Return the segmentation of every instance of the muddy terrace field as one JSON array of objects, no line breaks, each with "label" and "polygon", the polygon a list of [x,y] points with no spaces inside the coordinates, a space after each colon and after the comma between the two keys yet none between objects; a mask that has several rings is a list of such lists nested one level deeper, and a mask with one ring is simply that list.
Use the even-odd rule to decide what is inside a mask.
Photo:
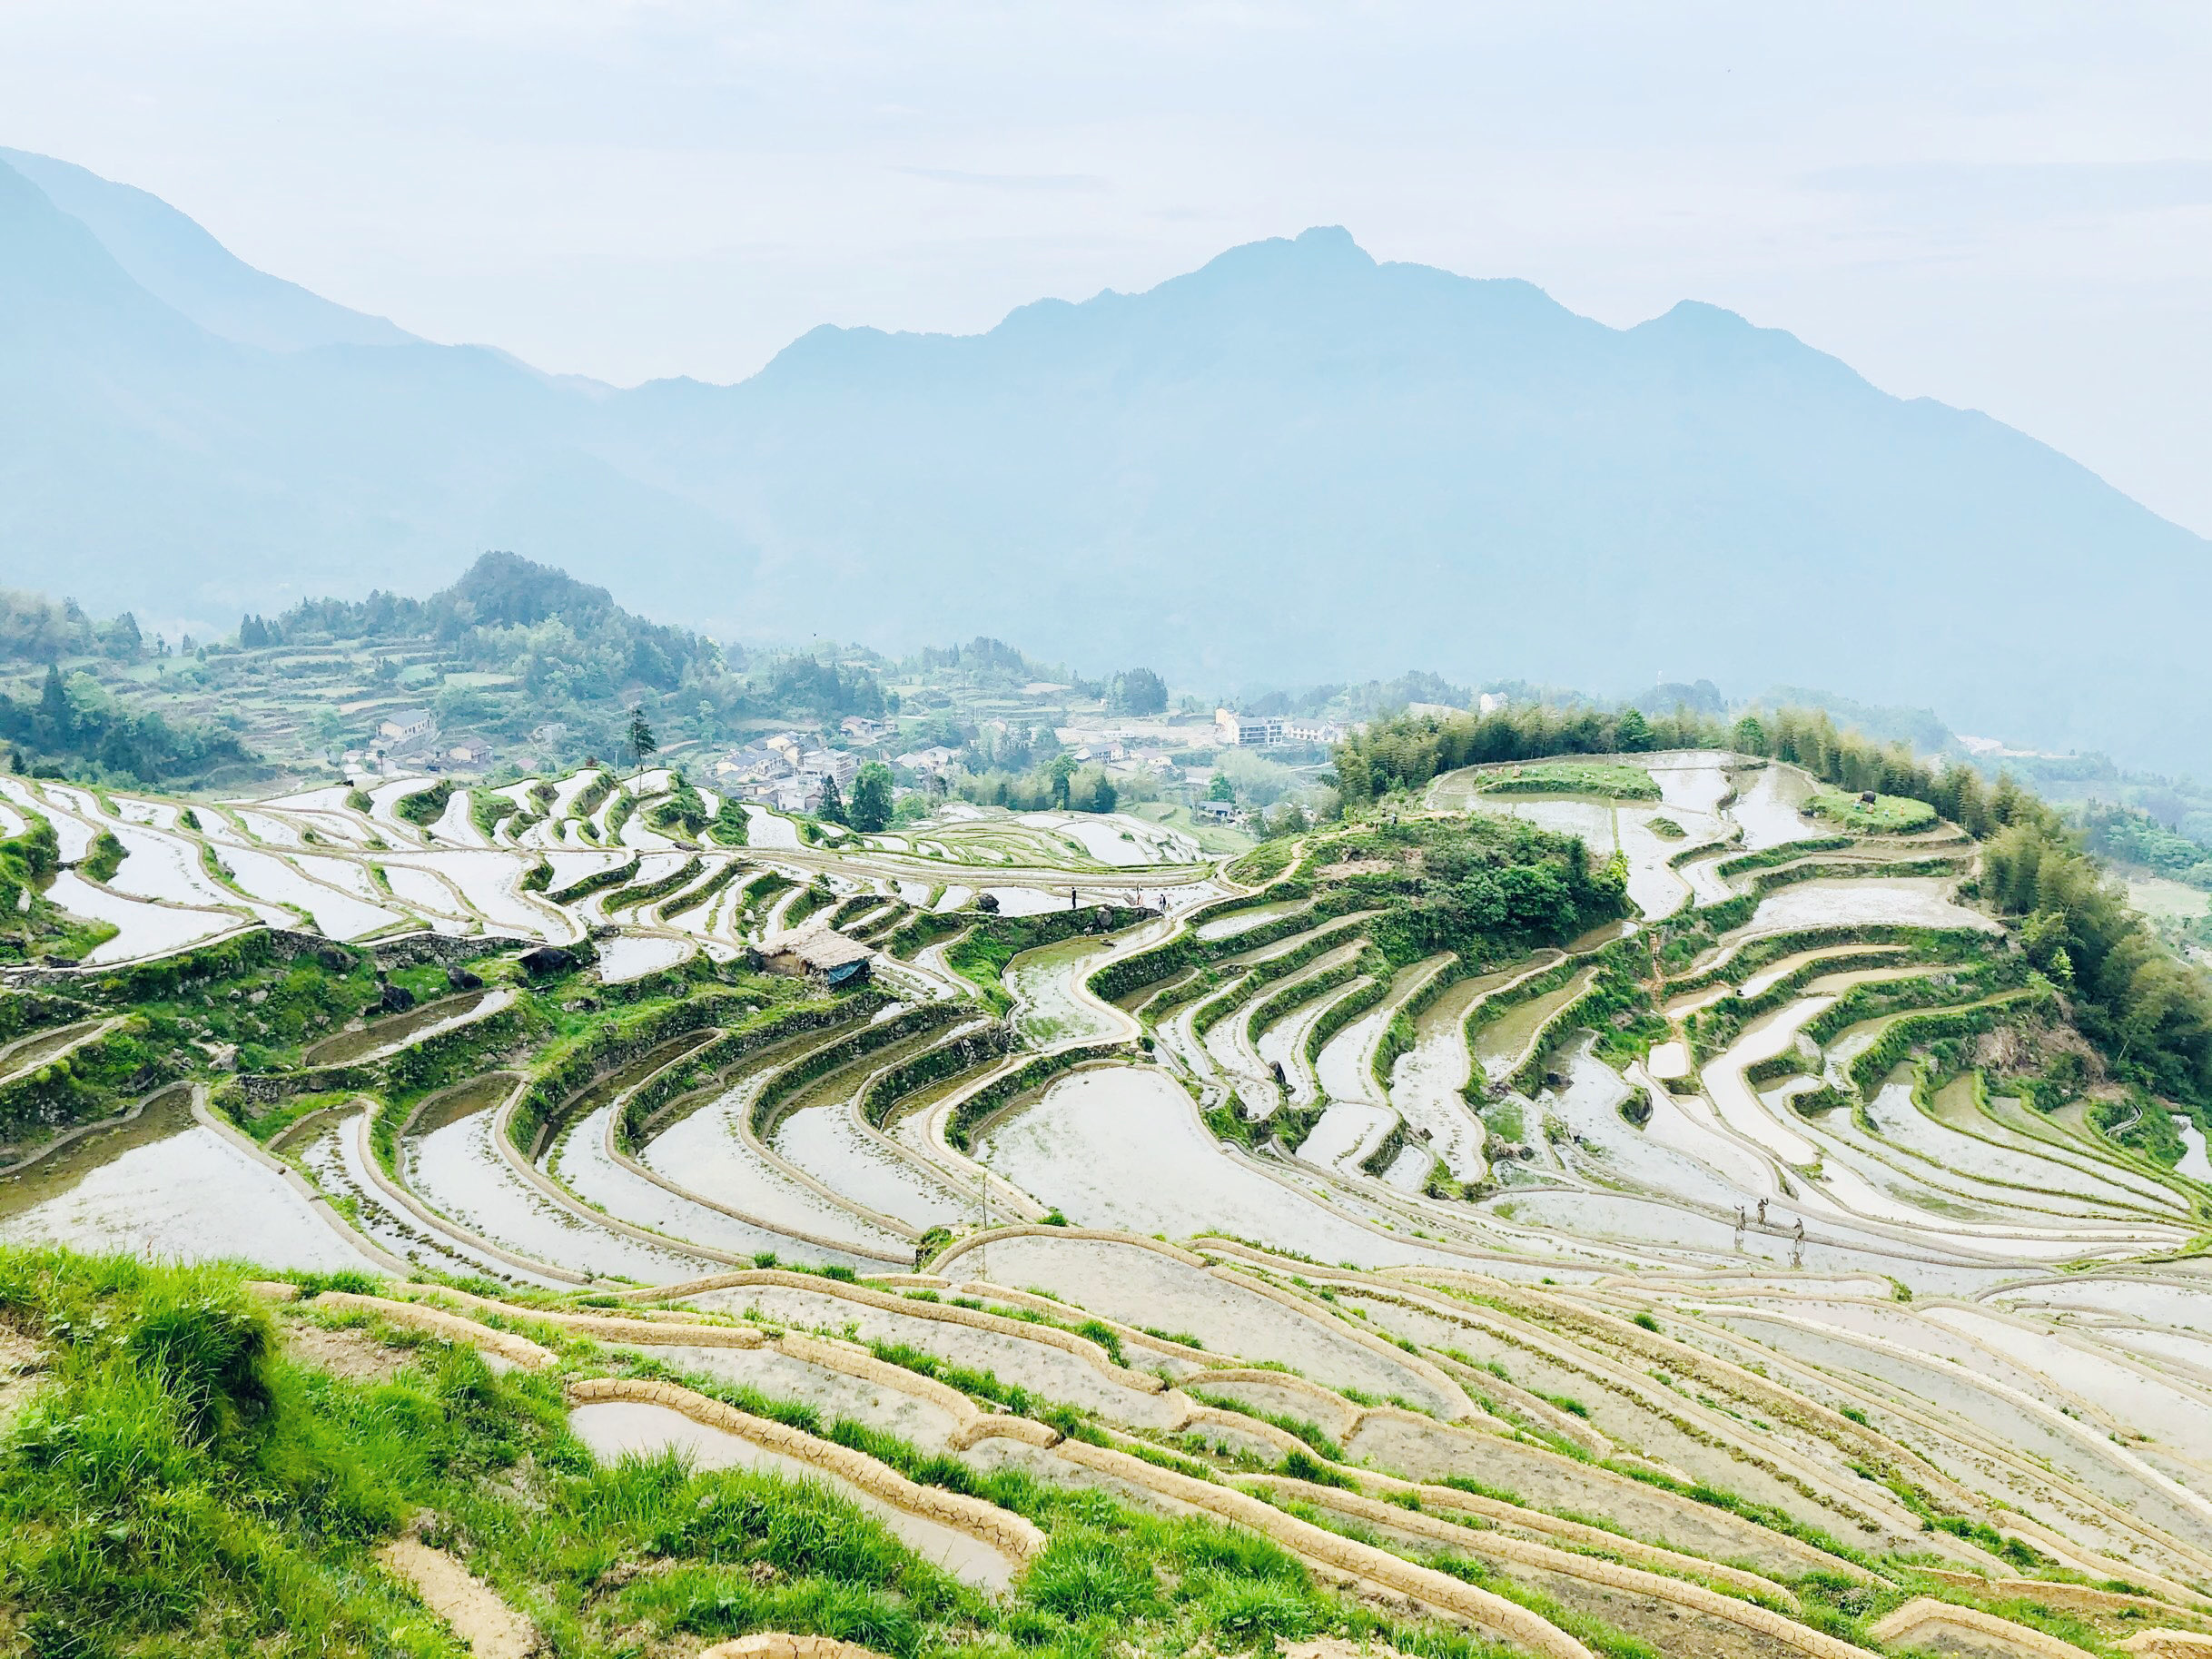
[{"label": "muddy terrace field", "polygon": [[[329,1557],[341,1576],[420,1507],[438,1516],[384,1571],[434,1653],[469,1628],[578,1653],[677,1653],[770,1629],[914,1654],[980,1644],[1186,1652],[1337,1638],[1416,1652],[1644,1654],[2212,1653],[2212,1164],[2186,1113],[2168,1135],[2108,1111],[2062,1000],[1975,899],[1976,843],[1905,811],[1852,814],[1783,765],[1697,751],[1437,779],[1423,799],[1220,864],[1141,819],[970,814],[884,836],[838,835],[682,788],[669,774],[580,775],[430,799],[428,779],[212,805],[0,778],[0,832],[50,822],[68,864],[44,896],[84,923],[82,963],[15,968],[0,1071],[5,1306],[44,1308],[77,1280],[35,1245],[252,1265],[207,1280],[327,1391],[476,1387],[529,1463],[423,1476]],[[836,1520],[868,1547],[840,1561],[719,1545],[695,1526],[601,1520],[610,1555],[584,1571],[586,1493],[650,1479]],[[0,1411],[35,1438],[83,1340],[24,1316]],[[795,929],[837,932],[872,950],[867,973],[838,988],[763,971],[759,950]],[[329,1629],[383,1615],[332,1588]]]}]

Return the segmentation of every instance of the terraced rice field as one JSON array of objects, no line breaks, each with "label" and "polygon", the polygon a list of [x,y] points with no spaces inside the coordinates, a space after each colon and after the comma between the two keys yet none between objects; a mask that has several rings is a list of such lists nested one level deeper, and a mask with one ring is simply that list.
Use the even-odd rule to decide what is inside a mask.
[{"label": "terraced rice field", "polygon": [[[541,819],[488,838],[451,805],[424,831],[397,810],[420,780],[198,810],[5,779],[8,812],[51,814],[74,846],[117,825],[128,856],[107,883],[66,871],[52,896],[117,928],[79,984],[0,1049],[0,1095],[149,1039],[94,997],[97,970],[277,925],[287,942],[252,993],[268,1030],[217,1066],[192,1027],[177,1076],[0,1179],[0,1236],[382,1275],[385,1318],[490,1346],[592,1328],[592,1352],[538,1349],[570,1379],[570,1426],[596,1457],[661,1450],[822,1484],[983,1596],[1012,1595],[1043,1543],[1028,1520],[953,1487],[1004,1475],[1264,1535],[1304,1569],[1354,1578],[1528,1652],[1818,1655],[1896,1649],[1880,1617],[1926,1595],[2036,1632],[1978,1652],[2108,1652],[2141,1628],[2212,1628],[2212,1277],[2192,1248],[2212,1223],[2203,1127],[2180,1112],[2171,1163],[2097,1130],[2080,1101],[2035,1104],[2005,1056],[2063,1024],[1993,922],[1946,875],[1876,874],[1877,854],[1829,848],[1834,870],[1794,883],[1726,859],[1832,831],[1802,818],[1812,781],[1782,765],[1689,753],[1644,757],[1660,801],[1497,796],[1442,778],[1428,797],[1439,825],[1515,817],[1625,855],[1625,893],[1555,935],[1444,948],[1410,928],[1385,859],[1315,833],[1269,886],[1246,890],[1179,834],[1137,819],[957,814],[890,835],[810,844],[791,821],[755,811],[747,846],[577,840],[588,777],[558,780]],[[336,944],[356,986],[415,975],[421,1005],[282,1037],[281,988]],[[864,1426],[943,1461],[920,1486],[823,1435],[736,1412],[731,1389]],[[788,923],[867,940],[866,975],[842,989],[762,972]],[[524,946],[589,943],[576,961],[528,973]],[[658,1395],[606,1353],[653,1359]]]}]

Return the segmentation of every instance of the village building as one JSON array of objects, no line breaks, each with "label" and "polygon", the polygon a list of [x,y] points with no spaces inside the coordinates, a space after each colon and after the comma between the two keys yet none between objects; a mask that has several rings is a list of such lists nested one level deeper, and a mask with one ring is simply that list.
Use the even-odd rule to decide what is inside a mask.
[{"label": "village building", "polygon": [[797,768],[800,774],[834,778],[841,793],[848,791],[856,776],[860,763],[856,756],[843,751],[819,749],[807,752],[800,759]]},{"label": "village building", "polygon": [[1280,742],[1282,738],[1282,721],[1276,717],[1242,714],[1220,706],[1215,710],[1214,721],[1216,740],[1224,746],[1259,746]]},{"label": "village building", "polygon": [[1262,716],[1243,714],[1220,707],[1215,712],[1215,734],[1217,742],[1225,746],[1261,746],[1286,743],[1331,745],[1342,741],[1347,733],[1343,725],[1314,717]]},{"label": "village building", "polygon": [[795,771],[791,755],[785,749],[763,743],[746,746],[716,760],[711,769],[716,781],[738,784],[788,777]]},{"label": "village building", "polygon": [[924,778],[935,775],[950,769],[959,758],[959,751],[939,746],[909,752],[895,757],[893,764]]},{"label": "village building", "polygon": [[778,779],[755,780],[742,786],[742,798],[765,805],[783,813],[799,815],[811,815],[819,810],[826,795],[825,778],[822,774],[807,774]]},{"label": "village building", "polygon": [[435,715],[428,708],[418,707],[399,710],[386,716],[379,722],[371,746],[372,751],[391,755],[412,754],[435,746],[439,734],[439,726]]}]

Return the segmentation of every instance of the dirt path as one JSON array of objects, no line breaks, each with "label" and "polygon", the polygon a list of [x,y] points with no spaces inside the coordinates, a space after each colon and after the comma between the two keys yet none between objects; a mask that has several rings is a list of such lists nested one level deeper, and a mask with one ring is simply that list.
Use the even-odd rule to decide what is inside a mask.
[{"label": "dirt path", "polygon": [[538,1651],[538,1634],[530,1623],[513,1611],[491,1588],[469,1574],[456,1557],[410,1538],[399,1538],[377,1553],[379,1563],[410,1586],[426,1606],[441,1619],[478,1659],[526,1659]]}]

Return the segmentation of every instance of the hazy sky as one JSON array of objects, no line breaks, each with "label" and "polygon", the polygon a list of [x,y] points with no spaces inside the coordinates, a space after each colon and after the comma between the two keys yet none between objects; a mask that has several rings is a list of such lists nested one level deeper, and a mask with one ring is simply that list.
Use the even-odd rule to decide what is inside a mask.
[{"label": "hazy sky", "polygon": [[664,374],[739,379],[815,322],[974,331],[1029,299],[1146,287],[1240,241],[1342,222],[1377,256],[1534,280],[1573,308],[1624,325],[1691,296],[1731,307],[1842,356],[1886,389],[1984,409],[2071,453],[2161,512],[2212,532],[2212,6],[2107,4],[1378,5],[726,4],[669,4],[11,0],[0,11],[0,143],[55,154],[162,194],[252,262],[434,339],[496,343],[542,367],[627,382]]}]

